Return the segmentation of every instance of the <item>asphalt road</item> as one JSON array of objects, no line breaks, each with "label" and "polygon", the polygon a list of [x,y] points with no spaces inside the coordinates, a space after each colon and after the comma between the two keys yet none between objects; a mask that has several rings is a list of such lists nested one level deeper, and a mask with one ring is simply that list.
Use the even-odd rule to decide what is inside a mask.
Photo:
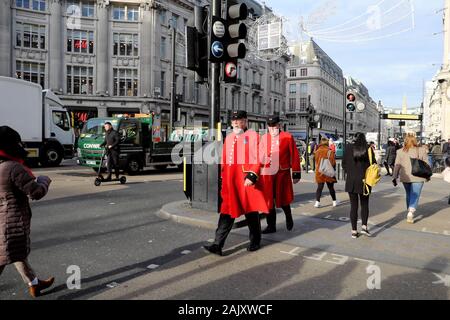
[{"label": "asphalt road", "polygon": [[[165,173],[151,170],[147,175],[128,177],[129,183],[123,186],[110,183],[97,188],[93,185],[94,173],[90,170],[84,170],[66,163],[60,169],[35,169],[35,175],[48,174],[53,180],[50,193],[43,200],[32,203],[32,249],[29,260],[35,270],[42,279],[52,275],[56,277],[54,289],[40,299],[85,299],[104,290],[108,289],[107,285],[114,282],[119,283],[147,271],[150,264],[160,265],[180,257],[182,251],[200,247],[211,235],[208,230],[176,224],[160,219],[154,214],[164,203],[183,199],[181,174],[173,169]],[[27,291],[20,277],[13,266],[8,266],[0,278],[0,300],[9,299],[29,299]],[[81,290],[68,290],[66,283],[68,277],[67,268],[73,265],[79,267],[81,272]]]}]

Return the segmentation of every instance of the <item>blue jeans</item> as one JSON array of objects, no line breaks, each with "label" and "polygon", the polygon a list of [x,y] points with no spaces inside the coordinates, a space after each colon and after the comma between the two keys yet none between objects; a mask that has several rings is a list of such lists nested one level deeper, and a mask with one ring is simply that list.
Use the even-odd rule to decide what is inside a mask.
[{"label": "blue jeans", "polygon": [[404,183],[403,182],[406,193],[406,197],[407,209],[414,208],[412,209],[417,209],[419,203],[419,199],[421,194],[424,183],[422,182],[418,182],[420,183]]}]

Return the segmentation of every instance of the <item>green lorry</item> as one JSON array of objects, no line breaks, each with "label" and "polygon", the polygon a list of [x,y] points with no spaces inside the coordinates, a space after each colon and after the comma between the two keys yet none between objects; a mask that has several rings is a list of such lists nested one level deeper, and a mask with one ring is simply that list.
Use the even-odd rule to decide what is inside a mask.
[{"label": "green lorry", "polygon": [[[114,130],[118,131],[121,138],[119,162],[120,169],[125,171],[132,175],[136,174],[144,168],[151,166],[161,170],[166,168],[170,165],[176,165],[182,169],[182,164],[173,162],[172,153],[175,146],[179,145],[183,138],[179,136],[179,131],[174,131],[168,142],[161,142],[158,133],[159,129],[159,125],[154,123],[154,116],[150,115],[136,115],[135,117],[97,118],[92,118],[87,121],[84,126],[79,137],[77,149],[78,157],[77,163],[82,166],[92,167],[96,172],[99,169],[103,148],[100,146],[104,140],[104,123],[108,121],[113,125]],[[183,149],[177,152],[181,158]]]}]

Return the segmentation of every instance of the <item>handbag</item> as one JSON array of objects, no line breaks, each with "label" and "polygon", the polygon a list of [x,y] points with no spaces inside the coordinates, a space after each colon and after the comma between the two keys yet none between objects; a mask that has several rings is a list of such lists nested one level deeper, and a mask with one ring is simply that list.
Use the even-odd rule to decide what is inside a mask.
[{"label": "handbag", "polygon": [[335,170],[331,163],[329,159],[331,152],[331,150],[329,150],[327,154],[327,158],[322,158],[320,164],[319,168],[319,172],[325,176],[332,178],[336,176]]},{"label": "handbag", "polygon": [[381,179],[380,168],[377,164],[373,163],[373,152],[372,148],[369,148],[368,151],[369,161],[370,165],[367,169],[365,173],[365,179],[363,180],[364,186],[364,195],[367,196],[371,193],[371,188],[368,187],[374,187]]},{"label": "handbag", "polygon": [[419,151],[417,148],[417,158],[410,158],[411,162],[412,172],[410,173],[414,176],[422,178],[429,180],[433,174],[432,170],[429,164],[422,160],[418,159],[419,155]]}]

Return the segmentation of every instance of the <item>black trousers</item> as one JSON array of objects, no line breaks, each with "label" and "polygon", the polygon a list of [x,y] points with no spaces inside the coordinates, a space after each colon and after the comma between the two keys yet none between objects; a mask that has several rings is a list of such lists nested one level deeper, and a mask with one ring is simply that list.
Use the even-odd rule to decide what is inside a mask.
[{"label": "black trousers", "polygon": [[352,230],[357,230],[358,211],[359,203],[360,201],[361,207],[361,215],[362,225],[363,225],[367,226],[369,214],[369,196],[365,196],[361,194],[351,193],[349,193],[351,205],[350,217],[352,226]]},{"label": "black trousers", "polygon": [[[277,216],[276,208],[275,207],[271,209],[269,213],[266,217],[268,227],[274,229],[276,228],[276,224]],[[282,209],[287,217],[291,217],[292,215],[291,206],[289,205],[287,206],[283,206]]]},{"label": "black trousers", "polygon": [[[390,165],[386,162],[388,161],[385,161],[384,164],[387,171],[387,174],[391,175],[393,174],[394,166],[395,165]],[[390,170],[390,168],[392,170],[392,174]]]},{"label": "black trousers", "polygon": [[[220,214],[218,225],[218,228],[216,229],[215,238],[214,244],[218,245],[218,246],[223,249],[226,239],[231,231],[235,220],[230,216],[226,214]],[[245,215],[247,222],[249,230],[249,239],[251,245],[259,245],[261,241],[261,227],[259,213],[257,212],[253,212]]]},{"label": "black trousers", "polygon": [[[320,202],[325,183],[319,183],[316,192],[316,201]],[[326,183],[333,201],[336,201],[336,193],[334,187],[334,183],[330,183],[328,182]]]},{"label": "black trousers", "polygon": [[112,174],[113,169],[114,169],[116,177],[118,178],[119,176],[119,152],[114,150],[109,150],[108,153],[107,163],[107,167],[108,175],[111,176]]}]

